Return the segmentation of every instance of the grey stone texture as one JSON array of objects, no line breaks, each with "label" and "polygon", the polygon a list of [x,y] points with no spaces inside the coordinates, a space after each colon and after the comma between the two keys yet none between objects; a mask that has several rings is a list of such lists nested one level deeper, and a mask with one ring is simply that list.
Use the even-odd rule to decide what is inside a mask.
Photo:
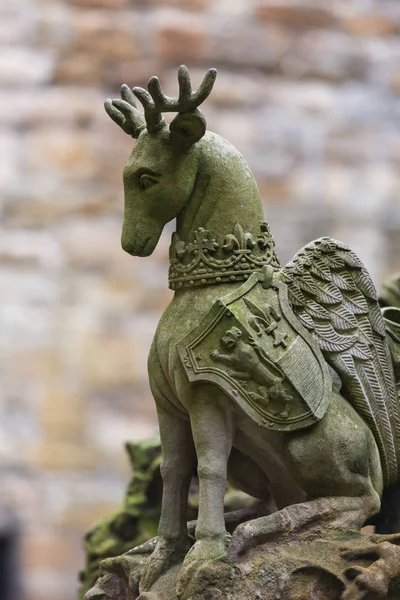
[{"label": "grey stone texture", "polygon": [[120,84],[145,85],[150,75],[158,74],[167,94],[176,92],[176,66],[187,63],[195,87],[208,67],[217,66],[219,74],[214,91],[203,107],[209,129],[229,139],[244,154],[256,176],[282,264],[309,240],[326,234],[345,241],[360,255],[378,285],[385,275],[400,268],[400,73],[400,6],[396,0],[336,0],[323,4],[310,0],[15,0],[0,4],[0,282],[0,359],[1,371],[0,428],[1,506],[12,506],[20,522],[25,600],[73,600],[76,588],[76,571],[84,564],[79,544],[82,532],[119,505],[130,472],[122,450],[124,440],[151,436],[156,429],[155,410],[147,383],[146,358],[158,318],[172,295],[167,286],[168,248],[173,225],[168,226],[151,260],[129,258],[120,248],[123,196],[121,171],[134,143],[112,123],[103,110],[103,98],[118,96]]}]

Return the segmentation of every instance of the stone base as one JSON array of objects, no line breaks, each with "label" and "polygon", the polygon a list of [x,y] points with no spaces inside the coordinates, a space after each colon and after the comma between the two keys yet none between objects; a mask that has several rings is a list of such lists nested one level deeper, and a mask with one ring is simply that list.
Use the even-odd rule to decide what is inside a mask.
[{"label": "stone base", "polygon": [[[241,599],[270,600],[400,600],[400,535],[363,535],[357,532],[331,534],[329,538],[322,539],[318,535],[305,532],[300,535],[287,534],[269,542],[245,548],[233,535],[227,556],[221,560],[208,561],[199,566],[190,584],[181,596],[182,600],[237,600]],[[152,540],[146,544],[121,556],[103,561],[99,579],[94,587],[85,595],[85,600],[136,600],[140,595],[140,600],[177,600],[175,589],[181,565],[176,565],[157,581],[149,592],[139,594],[140,575],[156,540]]]}]

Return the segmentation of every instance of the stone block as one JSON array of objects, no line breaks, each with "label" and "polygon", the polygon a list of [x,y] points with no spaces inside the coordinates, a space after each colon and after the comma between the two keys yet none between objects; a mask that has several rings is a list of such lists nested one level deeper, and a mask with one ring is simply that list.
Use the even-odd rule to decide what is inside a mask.
[{"label": "stone block", "polygon": [[[218,73],[218,83],[215,87],[212,94],[209,99],[209,103],[214,106],[220,107],[223,109],[231,109],[236,108],[242,111],[244,107],[252,106],[253,107],[258,105],[262,97],[264,99],[268,84],[266,78],[260,75],[256,78],[244,73],[237,74],[221,69]],[[219,122],[217,118],[216,124]]]},{"label": "stone block", "polygon": [[[18,184],[19,162],[21,154],[22,154],[21,141],[18,135],[10,129],[3,129],[0,133],[0,189],[5,193],[11,188]],[[10,107],[7,107],[7,112],[10,112]]]},{"label": "stone block", "polygon": [[135,343],[134,338],[122,337],[115,335],[102,335],[88,337],[85,342],[83,373],[87,384],[92,387],[106,387],[116,385],[133,384],[139,377],[146,378],[145,362],[143,355],[143,350],[140,345],[138,337]]},{"label": "stone block", "polygon": [[210,34],[211,40],[209,54],[209,59],[217,64],[221,62],[234,70],[245,67],[251,72],[254,68],[276,72],[281,58],[291,51],[294,41],[288,30],[278,24],[248,21],[242,23],[235,19],[227,19],[219,16],[212,22]]},{"label": "stone block", "polygon": [[286,203],[290,202],[291,192],[290,180],[285,178],[264,178],[258,182],[258,184],[261,196],[265,199],[266,204],[278,202]]},{"label": "stone block", "polygon": [[121,506],[123,499],[123,494],[122,492],[120,502],[105,502],[100,498],[93,498],[91,503],[86,505],[74,506],[64,511],[57,520],[57,528],[67,531],[72,529],[80,531],[84,533],[97,524],[118,510]]},{"label": "stone block", "polygon": [[341,27],[352,36],[361,37],[368,36],[380,37],[396,35],[400,34],[400,23],[397,21],[383,14],[378,14],[368,13],[366,14],[358,14],[354,16],[348,16],[341,19],[340,22]]},{"label": "stone block", "polygon": [[305,32],[299,37],[296,47],[296,53],[288,56],[282,62],[282,72],[287,77],[323,79],[337,83],[349,80],[361,80],[367,78],[370,71],[371,61],[364,46],[348,35],[339,31],[325,31],[317,29]]},{"label": "stone block", "polygon": [[29,466],[44,472],[61,470],[70,472],[83,470],[85,471],[92,470],[99,465],[99,460],[96,452],[94,448],[87,446],[81,446],[72,442],[64,442],[50,441],[29,447],[29,454],[26,462]]},{"label": "stone block", "polygon": [[2,231],[0,245],[0,265],[9,265],[13,268],[24,266],[32,268],[39,266],[50,268],[60,266],[62,261],[58,241],[54,238],[50,232],[42,231],[28,231],[15,229]]},{"label": "stone block", "polygon": [[67,263],[74,269],[99,269],[103,272],[108,271],[116,276],[119,272],[128,272],[131,262],[128,255],[122,251],[120,240],[121,232],[121,225],[113,218],[106,219],[103,215],[96,219],[94,215],[86,219],[81,218],[80,223],[66,223],[60,235]]},{"label": "stone block", "polygon": [[26,87],[28,85],[35,85],[48,83],[51,79],[54,67],[54,53],[49,49],[44,51],[34,48],[10,45],[9,47],[4,47],[0,55],[0,82],[5,85]]},{"label": "stone block", "polygon": [[209,9],[212,14],[219,14],[225,16],[232,15],[237,18],[242,19],[247,18],[251,18],[254,8],[254,3],[247,0],[235,0],[233,3],[232,0],[213,0],[212,4],[210,5]]},{"label": "stone block", "polygon": [[164,6],[178,7],[186,10],[197,11],[205,10],[212,4],[212,0],[149,0],[148,4],[152,6]]},{"label": "stone block", "polygon": [[75,10],[68,3],[50,2],[44,0],[40,5],[36,5],[36,17],[37,23],[34,40],[35,44],[43,48],[51,48],[56,51],[57,58],[56,62],[58,62],[59,56],[59,51],[70,44],[74,34],[74,16]]},{"label": "stone block", "polygon": [[242,154],[254,144],[257,132],[255,119],[250,117],[251,113],[247,113],[242,110],[236,110],[225,111],[227,110],[219,110],[217,114],[215,115],[219,133],[224,137],[230,140],[233,145],[235,145]]},{"label": "stone block", "polygon": [[[51,87],[41,86],[36,88],[34,93],[26,88],[11,89],[7,88],[0,90],[0,126],[33,129],[43,124],[47,128],[52,124],[59,125],[63,123],[70,127],[75,123],[83,129],[96,119],[104,119],[103,96],[100,92],[89,87],[69,86],[57,86]],[[59,110],[61,105],[64,110]]]},{"label": "stone block", "polygon": [[81,7],[94,8],[105,8],[110,10],[117,10],[125,7],[129,5],[129,0],[66,0],[71,4],[75,6]]},{"label": "stone block", "polygon": [[70,182],[82,180],[86,181],[96,175],[98,169],[90,133],[86,133],[81,131],[68,128],[51,128],[47,127],[33,131],[27,134],[25,142],[26,160],[26,169],[34,171],[36,178],[42,170],[44,178],[52,170],[52,177],[59,177]]},{"label": "stone block", "polygon": [[[115,475],[126,472],[126,457],[121,451],[123,440],[134,440],[147,439],[157,434],[156,415],[155,405],[149,390],[143,387],[137,389],[137,393],[130,393],[126,387],[123,391],[125,395],[124,399],[120,398],[114,393],[110,393],[107,401],[111,406],[106,406],[106,398],[93,400],[91,405],[95,410],[95,414],[91,424],[92,443],[96,445],[101,458],[100,463],[104,470]],[[129,402],[131,406],[123,408],[120,404]],[[114,407],[118,406],[118,412]],[[113,405],[114,409],[109,408]]]},{"label": "stone block", "polygon": [[87,215],[91,216],[101,214],[105,212],[114,212],[114,199],[108,193],[97,193],[90,189],[77,190],[70,190],[66,193],[63,189],[58,197],[53,197],[57,193],[55,187],[61,187],[60,183],[51,190],[46,190],[44,185],[38,185],[38,181],[34,181],[37,187],[41,189],[41,193],[36,190],[32,195],[32,189],[27,189],[25,193],[23,186],[18,193],[14,192],[3,198],[3,221],[9,227],[24,227],[28,228],[37,227],[50,227],[66,219]]},{"label": "stone block", "polygon": [[368,160],[368,157],[372,155],[374,151],[373,147],[374,141],[370,131],[361,129],[350,132],[339,132],[330,134],[326,142],[326,159],[330,162],[334,162],[346,164],[356,164],[364,160]]},{"label": "stone block", "polygon": [[206,25],[198,20],[196,22],[182,15],[178,17],[171,15],[170,18],[161,21],[158,26],[155,34],[156,38],[156,49],[161,59],[167,61],[182,62],[182,56],[187,63],[205,60],[209,44],[209,39]]},{"label": "stone block", "polygon": [[32,44],[37,34],[39,15],[36,7],[26,4],[22,10],[1,14],[0,21],[0,38],[3,44],[11,44],[20,45],[22,41],[26,44]]},{"label": "stone block", "polygon": [[26,600],[36,599],[45,600],[71,600],[75,598],[77,585],[75,577],[72,577],[70,573],[47,568],[27,570],[23,573],[22,584],[24,589],[30,591],[25,596]]},{"label": "stone block", "polygon": [[270,23],[273,22],[283,24],[294,29],[298,29],[329,28],[336,25],[337,19],[332,11],[324,8],[320,8],[308,2],[303,2],[299,4],[292,2],[273,3],[269,0],[258,2],[255,11],[256,18],[262,19]]},{"label": "stone block", "polygon": [[96,10],[81,10],[75,16],[73,26],[73,34],[68,44],[64,45],[55,70],[55,78],[56,82],[71,84],[98,85],[103,81],[108,72],[110,65],[116,65],[121,61],[129,61],[138,58],[137,31],[137,19],[134,13],[120,14],[103,9]]},{"label": "stone block", "polygon": [[388,242],[387,247],[387,253],[385,257],[384,266],[384,271],[381,275],[381,281],[384,275],[390,275],[397,272],[400,272],[400,259],[399,261],[400,253],[400,219],[396,219],[396,223],[394,227],[392,226],[387,228],[386,237]]},{"label": "stone block", "polygon": [[[112,89],[119,90],[122,81],[133,87],[137,85],[145,87],[150,77],[149,74],[162,73],[162,62],[158,56],[143,57],[133,60],[125,60],[111,61],[103,66],[103,82]],[[118,91],[115,93],[118,95]]]},{"label": "stone block", "polygon": [[89,51],[74,51],[60,58],[55,68],[54,78],[55,82],[60,84],[91,85],[100,85],[102,77],[102,62],[100,56]]},{"label": "stone block", "polygon": [[63,390],[59,390],[57,386],[48,385],[42,400],[40,411],[40,423],[43,435],[47,441],[55,442],[75,442],[78,446],[84,442],[87,416],[82,398],[77,394],[68,393]]},{"label": "stone block", "polygon": [[24,569],[30,570],[47,568],[52,569],[57,569],[69,571],[79,568],[80,562],[80,557],[77,551],[77,544],[72,542],[68,536],[63,536],[61,540],[56,531],[52,532],[41,532],[34,535],[27,535],[22,538],[21,551],[21,558]]}]

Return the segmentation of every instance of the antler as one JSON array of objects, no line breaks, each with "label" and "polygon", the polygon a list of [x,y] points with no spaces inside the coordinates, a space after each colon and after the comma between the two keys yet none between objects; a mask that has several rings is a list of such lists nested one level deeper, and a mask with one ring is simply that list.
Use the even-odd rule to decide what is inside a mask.
[{"label": "antler", "polygon": [[[110,117],[127,133],[136,138],[146,126],[149,132],[155,132],[165,124],[162,113],[167,112],[187,113],[196,111],[197,107],[208,97],[212,90],[217,74],[216,69],[209,69],[198,89],[193,93],[187,66],[181,65],[178,71],[179,94],[178,98],[172,98],[165,95],[162,90],[158,77],[152,76],[148,83],[148,91],[140,87],[134,87],[132,91],[125,83],[121,89],[121,100],[106,100],[105,108]],[[134,95],[139,99],[144,109],[144,117],[138,110],[135,104]]]},{"label": "antler", "polygon": [[121,100],[115,100],[107,99],[104,104],[106,111],[114,122],[115,122],[128,134],[135,138],[137,138],[142,130],[147,126],[143,114],[137,109],[134,96],[130,88],[124,83],[121,88]]},{"label": "antler", "polygon": [[151,109],[152,113],[150,116],[157,115],[161,118],[161,112],[174,112],[185,113],[194,111],[211,93],[216,77],[217,73],[216,69],[209,69],[197,91],[192,92],[192,87],[188,70],[185,65],[181,65],[178,70],[179,95],[177,99],[166,96],[163,92],[158,77],[155,76],[151,77],[148,83],[148,91],[138,87],[133,88],[133,92],[138,98],[144,107],[145,111],[147,126],[149,126],[146,110]]}]

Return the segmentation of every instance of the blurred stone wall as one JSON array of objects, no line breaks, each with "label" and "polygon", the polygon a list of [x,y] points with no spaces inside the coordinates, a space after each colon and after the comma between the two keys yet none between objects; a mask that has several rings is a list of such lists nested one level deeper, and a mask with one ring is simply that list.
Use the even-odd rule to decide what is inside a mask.
[{"label": "blurred stone wall", "polygon": [[147,382],[146,356],[157,321],[170,296],[167,286],[167,257],[171,224],[151,259],[132,259],[119,248],[123,203],[121,172],[133,142],[116,127],[103,112],[103,98],[117,95],[120,84],[143,85],[151,74],[159,74],[167,93],[176,93],[176,67],[185,61],[196,84],[208,66],[219,67],[216,88],[204,107],[209,128],[230,139],[244,153],[256,175],[282,260],[286,262],[301,245],[320,235],[332,235],[350,244],[363,258],[378,283],[385,274],[400,267],[400,5],[398,0],[332,0],[328,2],[297,0],[16,0],[0,3],[0,191],[2,218],[0,240],[0,365],[1,381],[0,420],[1,507],[11,506],[20,522],[25,600],[73,600],[76,572],[81,565],[80,540],[83,531],[119,503],[127,477],[127,464],[121,447],[124,439],[146,437],[155,431],[155,413]]}]

